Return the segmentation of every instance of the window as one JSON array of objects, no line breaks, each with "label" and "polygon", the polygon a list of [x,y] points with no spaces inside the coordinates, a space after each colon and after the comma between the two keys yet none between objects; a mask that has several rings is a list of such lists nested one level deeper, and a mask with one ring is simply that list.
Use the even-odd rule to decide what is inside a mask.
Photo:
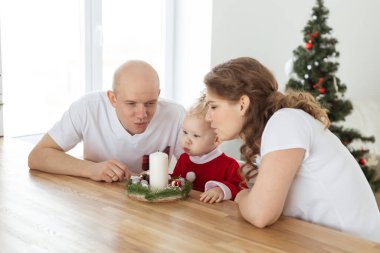
[{"label": "window", "polygon": [[83,1],[73,0],[61,1],[39,0],[34,1],[22,0],[2,0],[1,5],[1,34],[3,78],[4,120],[5,135],[14,136],[45,132],[60,116],[68,104],[84,92],[83,49],[81,32],[82,28],[82,19]]},{"label": "window", "polygon": [[[103,83],[102,85],[103,89],[111,89],[113,73],[118,66],[127,60],[132,59],[140,59],[149,62],[159,73],[160,78],[164,79],[164,62],[165,56],[163,51],[165,39],[164,29],[165,19],[165,1],[161,0],[143,0],[135,1],[114,0],[110,1],[103,1],[102,6],[103,53],[102,57],[103,61]],[[164,82],[162,82],[162,88],[164,88]]]},{"label": "window", "polygon": [[[57,121],[72,102],[86,92],[95,89],[110,89],[112,82],[112,76],[115,69],[122,63],[129,59],[140,59],[148,61],[156,68],[164,85],[167,62],[165,50],[169,34],[167,28],[171,25],[167,23],[168,7],[173,2],[166,0],[111,0],[107,1],[95,0],[71,0],[61,1],[39,0],[32,1],[24,0],[0,0],[2,65],[2,72],[4,108],[4,131],[6,136],[20,136],[46,132]],[[94,85],[87,82],[95,82],[89,76],[101,79],[101,85]],[[165,95],[165,86],[162,86],[162,94]]]}]

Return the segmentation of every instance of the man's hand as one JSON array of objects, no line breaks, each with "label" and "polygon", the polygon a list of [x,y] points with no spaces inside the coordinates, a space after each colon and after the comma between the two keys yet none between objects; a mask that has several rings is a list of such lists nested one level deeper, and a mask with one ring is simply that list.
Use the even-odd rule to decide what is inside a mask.
[{"label": "man's hand", "polygon": [[224,194],[221,188],[219,187],[214,187],[205,192],[200,195],[200,201],[207,203],[211,203],[209,204],[221,202],[224,198]]},{"label": "man's hand", "polygon": [[96,163],[94,168],[91,172],[90,179],[97,181],[104,181],[109,183],[119,181],[121,181],[125,179],[129,179],[132,173],[129,170],[127,165],[119,161],[113,160],[109,160],[104,162]]},{"label": "man's hand", "polygon": [[121,181],[125,179],[129,179],[132,173],[129,170],[127,165],[119,161],[111,160],[98,163],[92,161],[79,159],[68,154],[47,134],[46,134],[34,148],[29,155],[28,160],[28,165],[30,169],[34,169],[50,173],[65,175],[77,176],[89,178],[96,181],[101,181],[112,182]]}]

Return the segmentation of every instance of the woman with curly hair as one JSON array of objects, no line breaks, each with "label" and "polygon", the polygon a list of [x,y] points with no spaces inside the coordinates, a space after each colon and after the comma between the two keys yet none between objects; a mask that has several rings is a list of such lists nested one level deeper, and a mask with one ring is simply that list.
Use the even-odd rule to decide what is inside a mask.
[{"label": "woman with curly hair", "polygon": [[215,66],[204,78],[207,89],[207,103],[209,107],[206,117],[221,141],[241,138],[244,143],[241,148],[241,152],[246,162],[241,168],[248,180],[256,174],[252,189],[240,191],[235,199],[243,217],[254,226],[262,228],[272,224],[282,215],[293,217],[344,231],[371,240],[380,242],[380,214],[372,191],[364,175],[355,159],[337,137],[328,130],[330,122],[327,115],[327,110],[321,107],[310,94],[301,92],[291,92],[284,94],[278,91],[278,84],[271,72],[257,60],[247,57],[240,57]]}]

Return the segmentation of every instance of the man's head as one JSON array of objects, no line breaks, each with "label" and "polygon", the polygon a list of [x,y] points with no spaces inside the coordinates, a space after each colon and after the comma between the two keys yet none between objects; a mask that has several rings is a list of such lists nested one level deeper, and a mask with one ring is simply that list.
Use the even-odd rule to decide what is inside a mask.
[{"label": "man's head", "polygon": [[145,62],[136,60],[132,60],[125,63],[118,68],[114,74],[113,87],[113,91],[108,91],[107,94],[110,101],[116,112],[118,119],[126,130],[133,135],[143,133],[152,119],[157,108],[157,103],[160,92],[158,75],[152,66]]},{"label": "man's head", "polygon": [[187,111],[182,127],[181,144],[185,152],[192,156],[199,156],[204,155],[210,152],[216,148],[220,143],[216,134],[211,127],[210,122],[205,121],[205,116],[208,108],[206,107],[205,98],[204,96],[199,99],[199,101],[195,104]]}]

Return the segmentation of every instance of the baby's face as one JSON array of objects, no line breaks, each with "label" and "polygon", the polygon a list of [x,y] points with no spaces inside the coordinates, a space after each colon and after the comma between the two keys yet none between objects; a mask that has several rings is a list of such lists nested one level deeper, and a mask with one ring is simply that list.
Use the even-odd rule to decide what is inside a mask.
[{"label": "baby's face", "polygon": [[217,138],[216,134],[210,126],[210,123],[202,119],[192,116],[186,116],[183,123],[182,130],[181,140],[181,144],[183,148],[186,153],[192,156],[198,156],[206,154],[216,148],[217,144]]}]

